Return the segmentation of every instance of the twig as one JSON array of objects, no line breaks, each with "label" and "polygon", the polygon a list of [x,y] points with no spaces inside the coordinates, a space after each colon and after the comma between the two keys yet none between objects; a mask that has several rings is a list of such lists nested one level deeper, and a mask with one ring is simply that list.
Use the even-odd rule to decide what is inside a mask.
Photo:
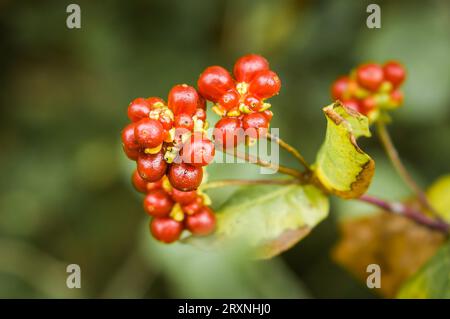
[{"label": "twig", "polygon": [[307,171],[311,171],[311,167],[305,159],[298,150],[277,136],[269,133],[265,135],[268,140],[273,141],[278,144],[283,148],[294,156],[304,167]]},{"label": "twig", "polygon": [[404,216],[414,221],[431,229],[437,230],[442,232],[448,234],[450,230],[450,225],[444,221],[440,219],[435,219],[428,216],[408,205],[398,202],[391,202],[368,195],[363,195],[357,199],[378,207],[388,212]]},{"label": "twig", "polygon": [[402,162],[396,149],[394,145],[384,122],[380,121],[377,121],[377,132],[387,154],[390,159],[396,170],[403,180],[408,186],[416,195],[418,200],[422,207],[430,211],[435,215],[437,215],[432,207],[429,203],[424,192],[423,191],[414,180],[405,167]]},{"label": "twig", "polygon": [[247,162],[252,163],[258,165],[262,167],[268,168],[281,173],[292,176],[302,181],[306,181],[306,175],[299,171],[295,169],[290,168],[280,165],[274,165],[261,159],[257,156],[254,156],[246,153],[242,153],[235,149],[234,148],[233,153],[226,149],[225,153],[241,159]]},{"label": "twig", "polygon": [[224,180],[214,181],[201,185],[200,188],[202,190],[224,187],[228,186],[249,185],[286,185],[298,183],[299,182],[292,179],[278,180],[274,179],[264,180],[250,180],[230,179],[226,179]]}]

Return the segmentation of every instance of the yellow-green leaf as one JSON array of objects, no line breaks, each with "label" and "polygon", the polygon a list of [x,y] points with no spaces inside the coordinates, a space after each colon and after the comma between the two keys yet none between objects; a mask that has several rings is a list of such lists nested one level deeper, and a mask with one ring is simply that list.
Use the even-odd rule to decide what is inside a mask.
[{"label": "yellow-green leaf", "polygon": [[448,222],[450,222],[450,175],[446,175],[438,179],[427,191],[427,197],[431,205],[436,211],[440,216]]},{"label": "yellow-green leaf", "polygon": [[325,140],[318,154],[314,168],[315,175],[319,182],[330,192],[340,197],[349,199],[358,197],[365,193],[370,184],[375,168],[375,163],[368,154],[361,150],[356,141],[358,137],[363,136],[370,137],[369,124],[368,118],[354,111],[344,108],[340,102],[336,102],[323,109],[327,120],[327,128]]},{"label": "yellow-green leaf", "polygon": [[286,250],[303,238],[322,220],[327,216],[329,207],[328,198],[319,189],[312,185],[296,185],[278,186],[258,185],[240,189],[223,206],[217,213],[217,230],[214,237],[220,241],[229,240],[236,241],[252,249],[258,258],[270,258]]}]

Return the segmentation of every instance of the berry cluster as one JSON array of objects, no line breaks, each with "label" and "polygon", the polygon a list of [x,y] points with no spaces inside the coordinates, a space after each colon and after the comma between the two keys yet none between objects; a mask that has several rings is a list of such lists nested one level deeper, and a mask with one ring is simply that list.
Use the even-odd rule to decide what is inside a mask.
[{"label": "berry cluster", "polygon": [[260,55],[250,54],[242,57],[237,60],[233,68],[234,80],[227,70],[219,66],[211,66],[205,69],[198,79],[198,88],[201,95],[206,99],[214,103],[212,110],[222,117],[215,125],[214,136],[216,144],[226,147],[235,147],[246,138],[255,139],[262,135],[268,128],[273,115],[269,109],[271,105],[265,100],[279,93],[281,83],[277,74],[270,69],[267,60]]},{"label": "berry cluster", "polygon": [[165,243],[170,243],[179,239],[183,230],[186,229],[194,235],[202,236],[207,235],[214,231],[216,221],[214,213],[210,207],[210,200],[207,195],[199,191],[181,191],[173,187],[168,179],[165,175],[158,182],[146,182],[136,169],[132,176],[132,182],[136,190],[146,194],[143,205],[146,212],[149,216],[153,217],[150,226],[150,230],[154,238]]},{"label": "berry cluster", "polygon": [[332,98],[336,100],[340,100],[345,106],[367,116],[372,119],[377,117],[380,109],[393,109],[399,107],[403,102],[403,94],[399,89],[405,78],[406,72],[403,66],[399,63],[395,61],[389,61],[382,66],[378,64],[370,63],[361,65],[351,72],[349,76],[343,76],[339,78],[332,84],[331,91]]},{"label": "berry cluster", "polygon": [[215,218],[211,209],[207,207],[208,203],[205,195],[196,190],[203,180],[203,168],[213,160],[215,151],[214,144],[205,135],[206,121],[206,102],[197,92],[195,88],[183,84],[174,86],[169,93],[167,106],[163,99],[155,97],[146,98],[138,98],[132,101],[128,107],[128,116],[131,121],[122,131],[122,141],[124,151],[129,158],[137,162],[137,168],[132,177],[133,184],[137,190],[147,194],[144,201],[144,207],[148,214],[154,217],[151,223],[151,232],[156,239],[167,243],[175,241],[180,237],[182,231],[185,227],[195,235],[204,235],[209,233],[214,229]]}]

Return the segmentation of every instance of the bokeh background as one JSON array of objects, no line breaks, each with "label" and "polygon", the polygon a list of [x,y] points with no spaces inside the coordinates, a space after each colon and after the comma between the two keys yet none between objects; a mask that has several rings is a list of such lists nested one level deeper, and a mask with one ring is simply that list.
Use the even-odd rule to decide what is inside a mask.
[{"label": "bokeh background", "polygon": [[[117,1],[76,1],[81,7],[82,29],[66,28],[66,6],[73,1],[3,1],[0,5],[0,297],[125,297],[129,298],[204,297],[369,298],[378,297],[331,260],[330,250],[338,239],[337,224],[341,218],[360,213],[370,208],[334,200],[329,218],[317,227],[308,238],[281,256],[269,261],[249,261],[236,253],[207,253],[185,245],[164,246],[151,239],[139,195],[130,187],[129,176],[133,167],[121,152],[120,131],[127,122],[126,107],[133,98],[140,96],[166,96],[170,88],[177,83],[195,84],[199,74],[207,65],[218,64],[230,68],[237,57],[251,52],[265,55],[283,82],[281,94],[272,100],[274,115],[273,125],[287,141],[299,148],[311,162],[324,137],[325,123],[321,108],[330,102],[329,87],[333,79],[360,63],[370,60],[381,62],[390,59],[402,60],[408,70],[408,79],[404,87],[406,98],[404,107],[393,114],[395,125],[390,128],[403,159],[422,185],[427,185],[440,175],[450,171],[450,1],[376,1],[381,7],[382,29],[368,29],[365,24],[368,1],[239,1]],[[377,162],[376,176],[370,192],[388,198],[403,198],[410,194],[393,172],[377,140],[360,141]],[[234,176],[254,178],[259,170],[243,165],[212,165],[211,179]],[[66,289],[66,266],[72,263],[80,264],[82,272],[82,289]],[[216,207],[225,200],[233,189],[212,192]],[[284,152],[281,160],[288,165],[296,165]]]}]

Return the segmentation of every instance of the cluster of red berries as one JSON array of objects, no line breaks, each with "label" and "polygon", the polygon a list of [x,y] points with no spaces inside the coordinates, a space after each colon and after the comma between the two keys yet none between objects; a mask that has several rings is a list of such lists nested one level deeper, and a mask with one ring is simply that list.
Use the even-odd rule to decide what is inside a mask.
[{"label": "cluster of red berries", "polygon": [[206,99],[214,103],[212,110],[222,117],[215,125],[214,136],[216,144],[225,148],[235,147],[247,138],[255,139],[262,135],[268,128],[273,115],[269,109],[271,105],[265,100],[279,93],[281,85],[278,75],[270,69],[268,61],[260,55],[250,54],[237,59],[233,69],[234,79],[227,70],[219,66],[211,66],[205,69],[198,79],[198,88],[201,95]]},{"label": "cluster of red berries", "polygon": [[124,151],[129,158],[137,162],[137,168],[132,177],[133,184],[137,190],[147,194],[144,201],[144,207],[147,213],[153,217],[150,228],[151,232],[156,239],[167,243],[175,241],[180,237],[182,230],[186,228],[195,235],[204,235],[213,231],[215,224],[215,218],[211,209],[207,207],[206,195],[200,193],[196,190],[203,180],[203,168],[213,160],[215,151],[214,143],[205,135],[206,121],[206,102],[193,87],[184,84],[174,86],[169,93],[167,106],[163,99],[155,97],[146,98],[138,98],[132,101],[128,107],[128,116],[131,121],[122,131],[122,140]]},{"label": "cluster of red berries", "polygon": [[376,118],[380,109],[393,109],[399,107],[403,102],[403,94],[399,89],[405,78],[406,72],[403,66],[399,63],[395,61],[390,61],[382,65],[371,63],[361,65],[351,72],[349,76],[343,76],[339,78],[332,84],[331,91],[332,98],[336,100],[340,100],[345,106],[371,118]]}]

